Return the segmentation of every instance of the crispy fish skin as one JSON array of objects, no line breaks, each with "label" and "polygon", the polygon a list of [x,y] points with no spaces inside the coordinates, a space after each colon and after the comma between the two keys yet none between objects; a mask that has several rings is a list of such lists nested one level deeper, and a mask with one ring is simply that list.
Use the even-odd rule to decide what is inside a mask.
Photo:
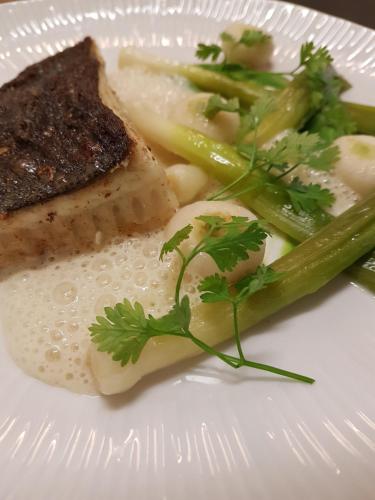
[{"label": "crispy fish skin", "polygon": [[92,180],[105,174],[129,156],[133,145],[122,120],[104,104],[99,93],[99,71],[101,64],[92,41],[87,38],[78,44],[27,68],[17,78],[0,87],[0,213],[5,214],[13,210],[27,206],[82,187]]},{"label": "crispy fish skin", "polygon": [[103,63],[92,39],[87,38],[77,45],[27,68],[17,78],[0,88],[0,196],[0,268],[15,258],[42,254],[48,250],[69,251],[76,247],[95,245],[123,232],[151,229],[165,222],[176,208],[176,200],[168,185],[164,171],[128,120],[116,97],[107,83]]}]

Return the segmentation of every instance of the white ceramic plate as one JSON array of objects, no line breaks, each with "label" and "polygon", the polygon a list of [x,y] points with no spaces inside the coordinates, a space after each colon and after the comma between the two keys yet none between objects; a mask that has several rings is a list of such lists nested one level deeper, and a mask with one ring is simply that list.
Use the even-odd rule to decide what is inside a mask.
[{"label": "white ceramic plate", "polygon": [[[233,372],[212,359],[202,358],[156,375],[124,396],[111,398],[85,397],[47,386],[24,375],[9,359],[4,347],[0,344],[0,500],[192,499],[216,499],[372,500],[375,494],[375,334],[373,297],[340,278],[324,290],[262,324],[245,343],[245,348],[254,358],[316,376],[317,382],[313,387],[268,377],[253,371]],[[47,0],[4,5],[0,6],[0,80],[9,80],[26,65],[73,43],[89,33],[97,40],[109,64],[114,64],[119,47],[128,44],[143,46],[162,55],[191,60],[197,41],[214,39],[229,20],[241,19],[265,28],[275,35],[277,50],[275,56],[278,67],[286,69],[295,65],[298,48],[303,41],[313,39],[319,44],[326,44],[333,54],[338,68],[354,85],[350,98],[374,104],[373,90],[375,83],[375,32],[341,20],[289,4],[260,0],[125,0],[57,1]]]}]

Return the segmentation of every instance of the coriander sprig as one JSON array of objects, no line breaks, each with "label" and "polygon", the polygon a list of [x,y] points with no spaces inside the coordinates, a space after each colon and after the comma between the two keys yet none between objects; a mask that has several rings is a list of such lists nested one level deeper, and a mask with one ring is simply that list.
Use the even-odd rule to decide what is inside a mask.
[{"label": "coriander sprig", "polygon": [[[262,44],[267,42],[272,38],[266,34],[259,30],[252,29],[248,29],[243,31],[240,38],[237,40],[231,35],[229,33],[223,32],[219,35],[222,42],[229,42],[234,44],[234,46],[243,45],[249,48],[255,45]],[[214,62],[216,62],[220,55],[223,54],[223,49],[219,45],[215,44],[209,44],[199,43],[196,52],[196,57],[204,61],[205,60],[210,59]]]},{"label": "coriander sprig", "polygon": [[239,356],[234,356],[221,352],[207,344],[192,333],[190,327],[192,312],[188,295],[181,296],[181,286],[188,265],[200,253],[205,253],[211,257],[222,272],[232,270],[239,262],[247,259],[249,252],[259,250],[268,234],[266,230],[257,222],[249,220],[244,217],[234,217],[229,221],[217,216],[201,216],[196,219],[205,226],[205,233],[201,240],[186,256],[182,250],[181,244],[188,239],[193,228],[190,224],[176,232],[174,236],[163,245],[160,255],[161,260],[170,252],[176,251],[181,258],[181,265],[176,284],[175,303],[167,314],[159,318],[146,314],[140,303],[132,304],[126,299],[113,307],[105,307],[105,317],[96,317],[96,323],[90,326],[91,337],[98,350],[111,354],[114,361],[119,361],[123,366],[130,362],[137,362],[148,340],[156,336],[170,335],[189,339],[203,351],[217,357],[233,368],[245,366],[263,370],[311,384],[315,381],[308,377],[268,365],[251,361],[246,358],[242,348],[238,323],[238,307],[253,294],[279,279],[281,275],[266,266],[260,266],[254,273],[231,285],[225,276],[217,274],[202,279],[199,285],[200,296],[203,303],[230,302],[232,309],[234,335]]},{"label": "coriander sprig", "polygon": [[[237,148],[238,153],[247,160],[247,169],[239,178],[210,196],[209,200],[226,200],[230,198],[237,198],[249,192],[264,188],[272,189],[276,186],[283,191],[289,198],[295,213],[305,212],[310,214],[318,209],[331,206],[335,199],[333,193],[317,184],[304,185],[300,179],[295,178],[289,183],[280,183],[286,176],[301,166],[310,167],[316,170],[329,171],[339,158],[339,150],[337,146],[327,146],[326,142],[317,134],[310,134],[306,132],[299,133],[295,131],[290,132],[267,149],[257,148],[256,141],[257,130],[262,119],[274,105],[274,99],[266,96],[253,106],[248,114],[241,116],[240,130],[238,135],[242,137],[250,131],[254,132],[254,142],[250,144],[238,143]],[[256,170],[267,172],[267,177],[259,176],[258,182],[252,182],[250,186],[246,186],[246,178]]]}]

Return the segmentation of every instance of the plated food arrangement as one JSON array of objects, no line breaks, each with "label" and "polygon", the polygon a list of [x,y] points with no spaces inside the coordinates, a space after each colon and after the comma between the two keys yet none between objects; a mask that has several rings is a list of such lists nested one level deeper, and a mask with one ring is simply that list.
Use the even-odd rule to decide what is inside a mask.
[{"label": "plated food arrangement", "polygon": [[[221,33],[218,43],[197,45],[198,64],[183,64],[158,59],[134,48],[120,49],[117,71],[108,76],[95,42],[90,38],[30,67],[0,89],[2,131],[0,136],[1,284],[4,329],[12,357],[27,373],[48,383],[84,393],[114,394],[126,391],[147,374],[203,351],[217,357],[234,368],[263,370],[311,384],[312,376],[254,361],[243,352],[240,332],[307,294],[314,293],[344,270],[359,284],[374,293],[375,193],[375,108],[344,101],[344,94],[351,84],[336,72],[328,50],[308,42],[301,46],[299,66],[287,73],[272,72],[272,35],[238,22]],[[232,336],[236,342],[237,355],[223,353],[216,345]]]}]

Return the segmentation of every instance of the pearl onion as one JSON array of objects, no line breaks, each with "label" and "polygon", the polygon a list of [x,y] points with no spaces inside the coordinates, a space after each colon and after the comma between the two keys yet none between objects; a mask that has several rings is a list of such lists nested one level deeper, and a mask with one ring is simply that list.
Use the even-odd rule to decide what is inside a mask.
[{"label": "pearl onion", "polygon": [[180,204],[184,205],[194,200],[204,189],[207,185],[208,181],[208,177],[206,173],[196,166],[189,164],[175,164],[166,169],[166,174],[171,186],[175,193]]},{"label": "pearl onion", "polygon": [[342,136],[334,142],[340,148],[340,158],[335,166],[335,174],[346,184],[361,196],[365,196],[375,191],[375,137],[364,135],[359,135],[355,136]]},{"label": "pearl onion", "polygon": [[269,68],[273,51],[273,43],[271,39],[255,44],[250,47],[248,47],[242,44],[237,45],[236,43],[241,37],[244,31],[253,29],[257,30],[259,28],[241,23],[233,23],[227,27],[224,31],[230,35],[235,39],[235,42],[229,41],[222,41],[222,47],[225,55],[228,62],[242,64],[251,68],[260,69]]},{"label": "pearl onion", "polygon": [[[186,255],[200,242],[205,233],[205,227],[203,222],[196,220],[196,217],[203,215],[217,215],[229,220],[234,216],[242,216],[252,220],[256,220],[254,214],[245,208],[230,202],[210,201],[199,201],[184,207],[177,212],[165,228],[165,236],[168,241],[175,233],[186,225],[190,224],[194,227],[189,238],[182,243],[180,247],[181,251]],[[252,272],[262,263],[265,250],[265,245],[264,243],[258,252],[249,252],[249,257],[247,261],[242,261],[230,272],[223,273],[231,283],[236,281],[245,275]],[[197,256],[190,264],[188,270],[191,273],[204,277],[220,271],[211,257],[202,253]]]}]

